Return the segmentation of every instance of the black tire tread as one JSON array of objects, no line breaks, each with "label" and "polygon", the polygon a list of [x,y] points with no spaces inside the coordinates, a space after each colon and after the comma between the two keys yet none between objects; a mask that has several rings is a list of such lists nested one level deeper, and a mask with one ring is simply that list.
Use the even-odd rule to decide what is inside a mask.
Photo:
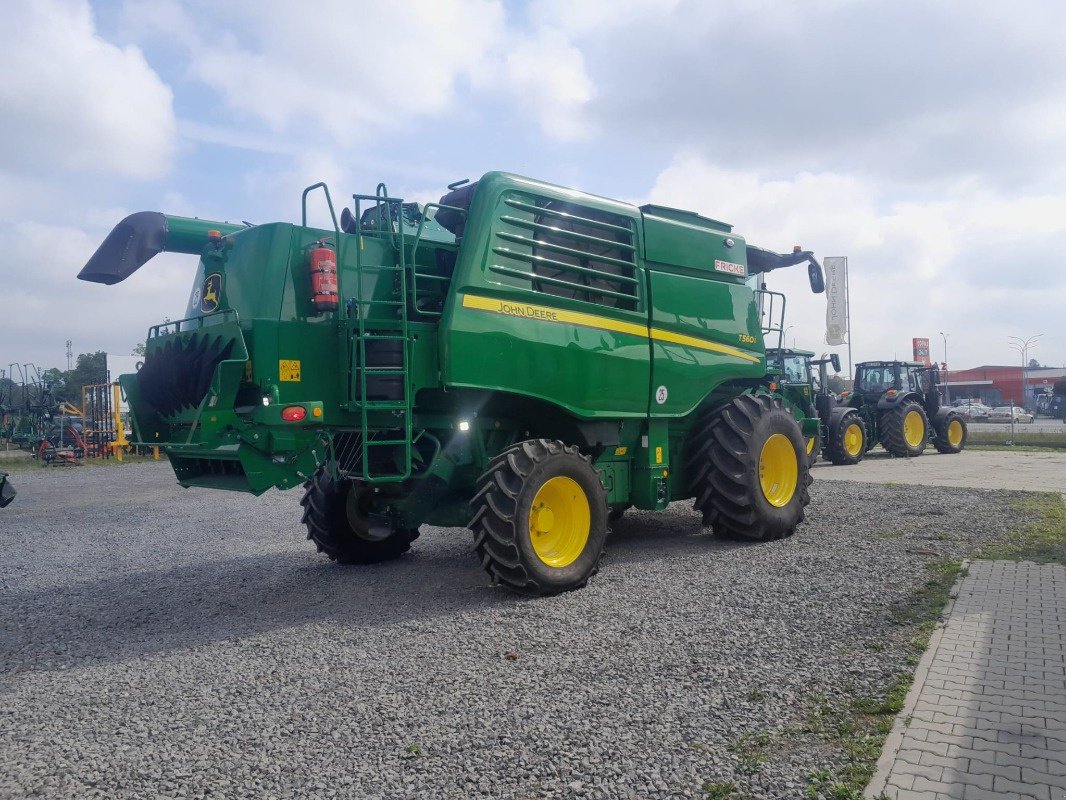
[{"label": "black tire tread", "polygon": [[[897,457],[915,457],[923,453],[930,439],[930,427],[929,420],[923,407],[912,400],[906,400],[883,414],[881,420],[881,442],[886,451]],[[924,425],[925,435],[920,446],[912,449],[907,443],[904,437],[904,420],[908,413],[913,410],[918,411],[921,415]]]},{"label": "black tire tread", "polygon": [[689,466],[694,497],[694,508],[703,514],[703,525],[712,527],[714,534],[720,538],[737,540],[764,541],[791,536],[804,517],[804,509],[810,503],[809,486],[812,480],[805,453],[801,451],[798,491],[800,495],[799,513],[793,524],[785,530],[779,530],[762,519],[753,503],[745,478],[749,470],[748,455],[756,420],[779,409],[791,417],[779,398],[763,394],[743,394],[723,406],[709,409],[697,424],[696,435],[697,447],[690,453]]},{"label": "black tire tread", "polygon": [[[868,432],[864,421],[858,412],[854,412],[843,415],[835,429],[828,432],[827,456],[834,465],[853,465],[860,462],[869,448],[868,443]],[[844,434],[847,428],[853,423],[857,423],[861,428],[863,435],[863,446],[860,452],[855,456],[849,455],[844,445]]]},{"label": "black tire tread", "polygon": [[351,483],[343,482],[339,485],[333,480],[324,467],[319,467],[304,485],[305,492],[299,503],[303,506],[302,523],[308,528],[307,538],[315,544],[318,550],[328,556],[332,560],[342,564],[373,564],[396,559],[408,551],[419,534],[418,528],[395,528],[390,536],[380,541],[369,541],[358,536],[352,529],[348,520],[346,506],[347,492],[351,490]]},{"label": "black tire tread", "polygon": [[[577,583],[564,588],[546,587],[527,566],[518,545],[519,527],[517,523],[518,503],[525,481],[539,463],[552,456],[569,455],[591,463],[575,446],[566,446],[562,441],[535,439],[514,444],[491,459],[487,469],[478,479],[478,489],[470,503],[474,513],[468,525],[474,533],[475,551],[479,561],[494,582],[516,593],[529,596],[543,596],[584,587],[589,579],[598,572],[599,554],[591,571]],[[606,491],[600,499],[606,510]]]}]

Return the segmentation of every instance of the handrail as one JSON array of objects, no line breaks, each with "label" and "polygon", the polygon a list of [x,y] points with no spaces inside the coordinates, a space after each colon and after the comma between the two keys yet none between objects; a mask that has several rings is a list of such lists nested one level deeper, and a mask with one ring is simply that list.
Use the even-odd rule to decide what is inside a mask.
[{"label": "handrail", "polygon": [[318,188],[322,188],[325,194],[331,217],[334,229],[338,236],[340,231],[330,193],[328,187],[325,182],[318,182],[304,189],[302,196],[302,226],[307,228],[307,197],[310,192]]},{"label": "handrail", "polygon": [[[147,339],[156,338],[160,336],[183,332],[190,330],[197,330],[211,324],[221,324],[229,320],[224,318],[232,316],[234,322],[239,323],[239,316],[237,311],[233,309],[224,309],[210,314],[197,316],[174,321],[169,321],[151,326],[148,331]],[[193,326],[185,327],[185,323],[193,323],[197,323]],[[160,329],[168,329],[173,325],[174,331],[167,330],[163,331]]]}]

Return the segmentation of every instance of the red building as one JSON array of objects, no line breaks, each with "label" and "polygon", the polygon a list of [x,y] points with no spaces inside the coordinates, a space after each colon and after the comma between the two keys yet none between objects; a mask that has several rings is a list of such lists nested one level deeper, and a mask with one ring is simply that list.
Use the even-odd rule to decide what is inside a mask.
[{"label": "red building", "polygon": [[[1024,369],[1020,366],[982,366],[964,370],[950,370],[942,375],[952,400],[962,398],[978,398],[987,405],[995,406],[1012,404],[1032,408],[1036,403],[1037,397],[1042,394],[1050,394],[1056,381],[1066,376],[1066,368],[1033,367]],[[1023,371],[1026,389],[1023,393]]]}]

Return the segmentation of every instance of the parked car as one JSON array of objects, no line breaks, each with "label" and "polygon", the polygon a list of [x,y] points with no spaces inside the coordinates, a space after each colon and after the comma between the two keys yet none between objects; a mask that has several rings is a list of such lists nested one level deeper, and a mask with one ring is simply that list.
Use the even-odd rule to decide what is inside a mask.
[{"label": "parked car", "polygon": [[1034,415],[1019,407],[1005,406],[1001,406],[993,409],[989,417],[989,422],[1005,422],[1009,423],[1013,417],[1014,423],[1024,423],[1031,424],[1034,420]]},{"label": "parked car", "polygon": [[978,402],[957,407],[959,412],[965,420],[975,421],[986,420],[993,410],[991,407],[979,402]]}]

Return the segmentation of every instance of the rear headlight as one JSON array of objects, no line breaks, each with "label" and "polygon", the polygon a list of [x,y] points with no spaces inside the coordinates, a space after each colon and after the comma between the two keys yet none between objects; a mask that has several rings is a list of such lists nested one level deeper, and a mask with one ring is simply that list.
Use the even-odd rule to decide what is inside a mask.
[{"label": "rear headlight", "polygon": [[290,422],[298,422],[303,420],[306,416],[306,409],[301,406],[288,406],[282,410],[281,415],[282,420]]}]

